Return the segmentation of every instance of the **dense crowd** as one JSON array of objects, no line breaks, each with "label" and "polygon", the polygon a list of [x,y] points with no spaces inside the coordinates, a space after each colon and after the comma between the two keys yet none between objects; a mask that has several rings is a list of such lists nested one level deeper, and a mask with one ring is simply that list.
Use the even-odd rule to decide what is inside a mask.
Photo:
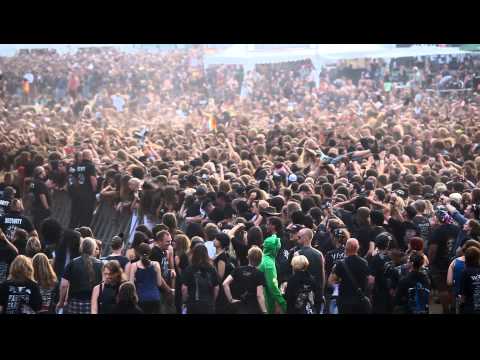
[{"label": "dense crowd", "polygon": [[125,53],[112,49],[64,55],[54,53],[20,54],[0,61],[0,313],[137,314],[311,314],[392,313],[427,314],[436,303],[443,313],[480,313],[480,160],[479,99],[480,57],[471,55],[343,62],[317,70],[310,61],[259,65],[251,72],[232,65],[202,69],[202,47],[165,53]]}]

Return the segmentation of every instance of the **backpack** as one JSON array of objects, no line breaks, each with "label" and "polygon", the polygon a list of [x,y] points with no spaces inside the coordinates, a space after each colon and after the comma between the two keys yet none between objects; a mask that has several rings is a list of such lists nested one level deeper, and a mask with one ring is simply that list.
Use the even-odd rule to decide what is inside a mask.
[{"label": "backpack", "polygon": [[307,284],[303,284],[296,292],[295,295],[295,309],[298,314],[315,314],[317,313],[314,302],[315,297],[314,296],[314,292],[311,286]]},{"label": "backpack", "polygon": [[213,282],[211,277],[211,273],[203,269],[199,269],[193,274],[195,283],[195,293],[193,301],[196,302],[200,302],[209,303],[213,301]]},{"label": "backpack", "polygon": [[424,287],[421,282],[417,282],[414,287],[408,289],[408,309],[409,313],[414,314],[429,314],[429,304],[430,290]]}]

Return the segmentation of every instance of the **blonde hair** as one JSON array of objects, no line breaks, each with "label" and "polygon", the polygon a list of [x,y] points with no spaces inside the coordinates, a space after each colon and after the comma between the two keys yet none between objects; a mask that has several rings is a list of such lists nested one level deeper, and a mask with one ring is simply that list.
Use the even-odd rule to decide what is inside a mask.
[{"label": "blonde hair", "polygon": [[34,281],[34,269],[32,264],[32,260],[26,256],[22,255],[18,255],[10,265],[9,274],[8,280],[18,281],[22,281],[22,282],[27,280]]},{"label": "blonde hair", "polygon": [[307,258],[303,255],[298,255],[293,257],[291,264],[294,271],[302,271],[307,269],[309,265],[309,262]]},{"label": "blonde hair", "polygon": [[33,257],[32,262],[33,267],[34,271],[34,277],[40,287],[44,288],[49,289],[53,288],[56,284],[57,280],[57,277],[46,255],[42,253],[38,253]]},{"label": "blonde hair", "polygon": [[257,246],[253,245],[248,251],[247,256],[249,262],[254,266],[259,266],[262,260],[263,254],[262,250]]},{"label": "blonde hair", "polygon": [[25,252],[28,257],[32,257],[41,251],[41,245],[40,240],[36,237],[34,236],[29,238],[26,245]]},{"label": "blonde hair", "polygon": [[179,255],[186,254],[190,251],[191,242],[187,235],[181,234],[175,236],[176,250],[176,254]]}]

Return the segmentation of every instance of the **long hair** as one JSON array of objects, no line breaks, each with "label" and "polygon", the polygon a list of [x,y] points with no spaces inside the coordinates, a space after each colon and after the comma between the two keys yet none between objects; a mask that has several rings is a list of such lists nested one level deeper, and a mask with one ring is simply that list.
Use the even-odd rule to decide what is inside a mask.
[{"label": "long hair", "polygon": [[177,220],[174,213],[168,212],[170,213],[165,213],[162,217],[162,223],[166,225],[169,229],[169,231],[172,235],[177,228]]},{"label": "long hair", "polygon": [[142,264],[145,268],[149,267],[151,263],[150,257],[151,253],[151,249],[149,245],[145,243],[143,243],[138,246],[137,251],[140,258],[140,260]]},{"label": "long hair", "polygon": [[127,281],[122,284],[119,288],[118,294],[117,297],[117,303],[120,304],[131,304],[135,305],[138,304],[138,297],[135,285],[133,282]]},{"label": "long hair", "polygon": [[185,235],[181,234],[175,236],[175,252],[177,256],[180,256],[184,254],[188,254],[190,250],[191,243],[189,238]]},{"label": "long hair", "polygon": [[63,229],[60,223],[55,219],[51,218],[46,218],[43,222],[41,226],[40,232],[42,236],[43,240],[43,241],[48,240],[48,242],[56,245],[60,242],[63,230]]},{"label": "long hair", "polygon": [[120,264],[117,260],[111,260],[104,264],[103,269],[108,269],[114,276],[114,282],[118,284],[119,284],[126,280],[126,277]]},{"label": "long hair", "polygon": [[40,287],[47,289],[51,289],[56,286],[57,281],[57,277],[46,255],[42,253],[38,253],[33,257],[32,261],[34,272],[34,277]]},{"label": "long hair", "polygon": [[83,241],[81,245],[81,256],[84,262],[90,285],[94,286],[95,278],[95,274],[93,266],[93,258],[95,251],[97,245],[95,240],[87,236]]},{"label": "long hair", "polygon": [[34,270],[31,259],[23,255],[18,255],[10,265],[9,274],[8,280],[23,282],[28,280],[35,281],[34,276]]},{"label": "long hair", "polygon": [[201,244],[199,244],[193,248],[191,262],[192,266],[196,266],[202,268],[208,268],[213,266],[211,261],[208,255],[208,251],[205,245]]},{"label": "long hair", "polygon": [[60,241],[57,245],[55,251],[54,269],[58,277],[62,274],[66,264],[68,255],[71,260],[79,256],[80,256],[80,246],[81,238],[79,233],[73,230],[69,229],[65,229],[62,236]]}]

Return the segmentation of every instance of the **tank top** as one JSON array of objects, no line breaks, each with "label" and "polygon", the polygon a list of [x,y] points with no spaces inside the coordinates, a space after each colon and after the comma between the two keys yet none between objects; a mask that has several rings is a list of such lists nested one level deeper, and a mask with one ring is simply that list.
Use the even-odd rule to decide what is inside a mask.
[{"label": "tank top", "polygon": [[157,274],[153,265],[151,263],[148,267],[143,269],[137,266],[137,269],[135,273],[135,283],[140,303],[150,301],[160,301],[160,293],[159,289],[157,285]]},{"label": "tank top", "polygon": [[99,290],[99,294],[97,302],[98,302],[98,314],[106,314],[111,313],[112,308],[116,305],[116,299],[118,292],[120,284],[115,285],[107,284],[101,282]]},{"label": "tank top", "polygon": [[460,282],[464,268],[465,268],[465,262],[461,261],[457,258],[455,261],[453,269],[453,283],[455,297],[459,294],[460,290]]}]

